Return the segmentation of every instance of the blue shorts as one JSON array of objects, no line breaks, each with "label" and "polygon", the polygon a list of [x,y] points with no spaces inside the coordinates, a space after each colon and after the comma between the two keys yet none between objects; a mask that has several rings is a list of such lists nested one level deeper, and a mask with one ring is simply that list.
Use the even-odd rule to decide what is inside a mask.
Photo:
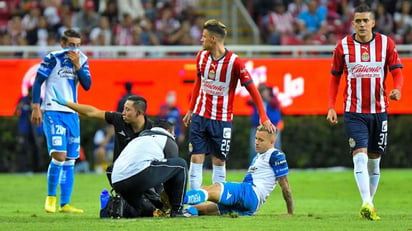
[{"label": "blue shorts", "polygon": [[189,137],[190,144],[189,145],[190,154],[211,154],[222,160],[226,160],[228,154],[230,149],[231,136],[232,126],[232,122],[212,120],[193,114],[191,122]]},{"label": "blue shorts", "polygon": [[385,153],[387,144],[387,138],[388,126],[387,113],[367,114],[345,112],[343,116],[344,119],[345,129],[351,151],[361,148],[367,148],[368,153],[374,153],[382,155]]},{"label": "blue shorts", "polygon": [[219,184],[221,184],[222,188],[222,194],[219,202],[217,203],[220,214],[225,214],[233,212],[239,213],[237,214],[241,215],[254,215],[258,207],[259,200],[253,188],[252,184],[243,182],[241,183],[227,182],[223,182]]},{"label": "blue shorts", "polygon": [[78,159],[80,152],[80,123],[78,115],[75,113],[71,113],[51,111],[45,111],[43,119],[43,127],[47,143],[49,155],[53,152],[57,151],[60,152],[66,152],[67,158],[70,159]]}]

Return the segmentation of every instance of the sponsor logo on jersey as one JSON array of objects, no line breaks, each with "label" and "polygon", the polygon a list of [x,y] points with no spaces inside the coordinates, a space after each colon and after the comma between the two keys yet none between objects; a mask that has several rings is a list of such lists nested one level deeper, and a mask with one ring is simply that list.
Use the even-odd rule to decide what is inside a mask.
[{"label": "sponsor logo on jersey", "polygon": [[75,74],[73,68],[63,67],[60,69],[59,70],[57,74],[62,78],[73,79],[75,79],[76,75]]}]

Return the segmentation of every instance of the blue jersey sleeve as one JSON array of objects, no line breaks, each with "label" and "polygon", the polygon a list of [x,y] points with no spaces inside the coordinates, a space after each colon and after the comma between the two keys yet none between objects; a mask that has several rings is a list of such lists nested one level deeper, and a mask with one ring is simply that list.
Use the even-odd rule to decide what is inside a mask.
[{"label": "blue jersey sleeve", "polygon": [[36,104],[41,103],[40,94],[41,96],[41,87],[42,83],[46,80],[46,77],[38,73],[36,76],[35,80],[33,84],[32,91],[32,95],[33,103],[35,103]]},{"label": "blue jersey sleeve", "polygon": [[285,155],[284,153],[277,150],[271,154],[271,157],[269,163],[273,170],[276,178],[279,178],[288,174],[288,166]]},{"label": "blue jersey sleeve", "polygon": [[89,90],[91,85],[91,74],[90,74],[88,62],[86,61],[83,65],[77,72],[77,74],[79,78],[80,83],[85,90]]},{"label": "blue jersey sleeve", "polygon": [[50,53],[43,59],[43,60],[40,65],[39,69],[38,69],[37,73],[47,78],[50,74],[56,65],[57,64],[57,60],[56,60],[55,56]]}]

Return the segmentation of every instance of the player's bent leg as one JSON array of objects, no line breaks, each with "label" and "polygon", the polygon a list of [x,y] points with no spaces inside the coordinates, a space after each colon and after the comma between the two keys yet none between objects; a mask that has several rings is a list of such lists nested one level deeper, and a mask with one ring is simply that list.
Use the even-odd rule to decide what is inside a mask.
[{"label": "player's bent leg", "polygon": [[198,215],[220,215],[219,210],[217,204],[213,202],[208,201],[200,204],[194,205],[192,207],[196,208],[198,212]]},{"label": "player's bent leg", "polygon": [[202,189],[198,189],[198,190],[193,189],[188,191],[187,191],[184,197],[184,203],[187,204],[193,205],[198,204],[204,202],[208,200],[208,193],[206,190]]}]

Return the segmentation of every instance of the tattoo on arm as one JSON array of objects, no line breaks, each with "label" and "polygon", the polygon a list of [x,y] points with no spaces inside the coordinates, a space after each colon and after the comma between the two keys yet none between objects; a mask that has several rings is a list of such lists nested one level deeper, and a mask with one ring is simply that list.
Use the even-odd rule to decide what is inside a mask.
[{"label": "tattoo on arm", "polygon": [[279,179],[279,183],[281,187],[282,191],[283,197],[286,203],[288,213],[291,214],[295,213],[294,212],[293,199],[292,194],[288,180],[287,176],[285,176],[280,178]]}]

